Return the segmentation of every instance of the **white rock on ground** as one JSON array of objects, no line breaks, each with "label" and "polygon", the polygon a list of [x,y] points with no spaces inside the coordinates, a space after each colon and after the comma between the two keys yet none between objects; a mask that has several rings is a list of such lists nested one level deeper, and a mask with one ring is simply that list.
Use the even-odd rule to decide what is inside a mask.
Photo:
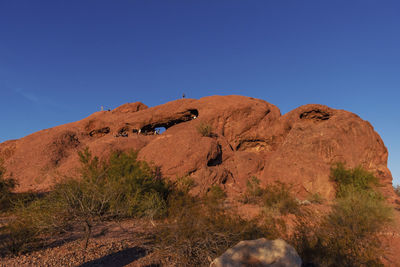
[{"label": "white rock on ground", "polygon": [[217,258],[211,263],[210,267],[236,267],[253,266],[262,267],[266,266],[273,267],[301,267],[302,261],[295,249],[291,246],[281,239],[272,240],[268,240],[264,238],[261,238],[256,240],[242,241],[233,247],[229,249],[219,257]]}]

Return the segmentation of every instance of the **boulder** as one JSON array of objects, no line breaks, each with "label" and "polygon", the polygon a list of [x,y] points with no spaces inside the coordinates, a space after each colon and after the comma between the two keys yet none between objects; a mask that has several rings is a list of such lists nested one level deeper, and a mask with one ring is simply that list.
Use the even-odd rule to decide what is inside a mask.
[{"label": "boulder", "polygon": [[210,267],[243,267],[247,266],[268,267],[301,267],[302,261],[294,248],[281,239],[272,240],[268,240],[264,238],[261,238],[256,240],[242,241],[233,247],[229,249],[219,257],[214,260],[210,265]]}]

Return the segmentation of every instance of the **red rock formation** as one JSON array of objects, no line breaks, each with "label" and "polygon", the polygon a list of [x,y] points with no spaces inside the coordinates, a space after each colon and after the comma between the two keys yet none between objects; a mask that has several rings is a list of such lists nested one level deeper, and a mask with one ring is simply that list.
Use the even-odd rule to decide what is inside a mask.
[{"label": "red rock formation", "polygon": [[[0,143],[0,157],[4,158],[8,170],[19,183],[18,191],[35,190],[47,190],[56,182],[66,176],[74,176],[79,165],[77,152],[87,146],[96,156],[105,157],[113,150],[139,150],[139,158],[160,166],[163,175],[172,179],[185,175],[191,175],[199,185],[198,190],[204,191],[213,184],[222,184],[229,193],[242,191],[249,177],[256,176],[265,184],[278,180],[293,184],[295,190],[301,195],[318,192],[327,199],[333,197],[334,188],[329,179],[330,166],[337,161],[345,161],[350,168],[360,164],[375,173],[386,187],[386,195],[393,195],[391,184],[392,177],[387,167],[387,150],[382,141],[371,125],[354,114],[320,105],[308,105],[302,106],[282,116],[277,107],[262,100],[240,96],[213,96],[200,99],[181,99],[150,108],[139,102],[123,105],[111,111],[99,111],[80,121],[40,131],[20,139]],[[198,129],[201,124],[211,126],[213,132],[208,136],[203,136]],[[165,133],[157,134],[157,127],[166,127]]]},{"label": "red rock formation", "polygon": [[[334,184],[329,180],[330,168],[336,161],[346,162],[349,167],[360,165],[375,173],[383,186],[382,190],[392,203],[396,198],[393,191],[391,174],[387,167],[388,152],[381,139],[370,124],[352,113],[319,105],[308,105],[302,106],[282,116],[277,107],[262,100],[240,96],[212,96],[199,99],[181,99],[150,108],[139,102],[123,105],[111,111],[99,111],[80,121],[40,131],[20,139],[8,141],[0,144],[0,158],[4,159],[7,170],[19,183],[18,191],[34,190],[39,191],[49,190],[53,184],[67,176],[76,177],[79,164],[77,152],[87,147],[97,156],[105,159],[112,150],[139,150],[139,158],[160,167],[163,176],[171,179],[188,174],[197,182],[197,192],[206,191],[212,184],[221,184],[231,197],[245,190],[247,179],[255,175],[265,185],[277,180],[292,184],[299,198],[305,197],[310,193],[320,193],[326,200],[334,197]],[[400,262],[397,251],[399,239],[392,238],[390,242],[390,257]],[[200,127],[211,127],[211,133],[202,134]],[[162,134],[157,134],[157,127],[167,128]],[[400,221],[400,216],[396,212],[396,222]]]}]

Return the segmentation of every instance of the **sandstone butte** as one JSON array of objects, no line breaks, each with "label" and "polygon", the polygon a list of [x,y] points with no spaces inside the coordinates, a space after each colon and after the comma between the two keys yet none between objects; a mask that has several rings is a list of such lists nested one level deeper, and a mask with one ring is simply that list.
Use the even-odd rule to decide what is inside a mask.
[{"label": "sandstone butte", "polygon": [[[330,108],[324,105],[310,104],[299,107],[282,116],[277,107],[263,100],[233,95],[235,96],[212,96],[199,99],[181,99],[150,108],[139,102],[125,104],[111,111],[99,111],[82,120],[37,132],[20,139],[8,141],[0,144],[0,157],[4,159],[9,175],[17,179],[19,186],[17,191],[46,191],[63,177],[76,175],[79,165],[78,151],[88,146],[94,155],[104,158],[113,150],[139,150],[138,157],[159,167],[163,176],[172,179],[189,174],[196,181],[198,192],[204,192],[213,184],[220,184],[230,196],[239,194],[245,190],[247,179],[255,175],[264,186],[276,180],[293,185],[294,191],[299,198],[318,192],[324,199],[333,199],[335,191],[334,184],[329,180],[330,168],[334,162],[345,162],[348,167],[362,166],[376,175],[382,185],[381,189],[390,203],[398,206],[398,201],[392,186],[392,177],[387,165],[388,152],[382,140],[370,124],[351,112]],[[208,136],[203,136],[198,129],[201,125],[211,125],[212,133]],[[156,133],[157,127],[165,127],[165,131],[160,134]]]}]

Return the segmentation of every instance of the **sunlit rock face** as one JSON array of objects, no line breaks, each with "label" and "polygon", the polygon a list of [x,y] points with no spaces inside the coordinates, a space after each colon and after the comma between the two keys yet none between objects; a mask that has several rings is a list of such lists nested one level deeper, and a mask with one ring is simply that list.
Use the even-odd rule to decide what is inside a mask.
[{"label": "sunlit rock face", "polygon": [[387,196],[393,195],[391,174],[387,167],[387,150],[379,136],[368,122],[347,111],[334,109],[321,105],[308,105],[302,106],[282,116],[277,107],[263,100],[240,96],[212,96],[199,99],[181,99],[150,108],[140,102],[125,104],[111,111],[99,111],[80,121],[40,131],[20,139],[0,143],[0,157],[4,159],[8,171],[19,183],[18,191],[37,190],[42,191],[49,190],[53,184],[67,176],[76,176],[79,168],[78,151],[88,146],[93,154],[105,159],[112,150],[139,150],[139,158],[145,160],[158,167],[164,177],[171,179],[187,175],[191,176],[196,182],[198,192],[205,192],[212,184],[220,184],[230,195],[239,193],[245,190],[247,180],[253,176],[257,177],[264,186],[275,181],[290,183],[297,194],[302,195],[317,193],[330,200],[334,194],[334,187],[329,178],[330,168],[334,162],[345,162],[348,167],[362,166],[376,174],[380,181]]}]

